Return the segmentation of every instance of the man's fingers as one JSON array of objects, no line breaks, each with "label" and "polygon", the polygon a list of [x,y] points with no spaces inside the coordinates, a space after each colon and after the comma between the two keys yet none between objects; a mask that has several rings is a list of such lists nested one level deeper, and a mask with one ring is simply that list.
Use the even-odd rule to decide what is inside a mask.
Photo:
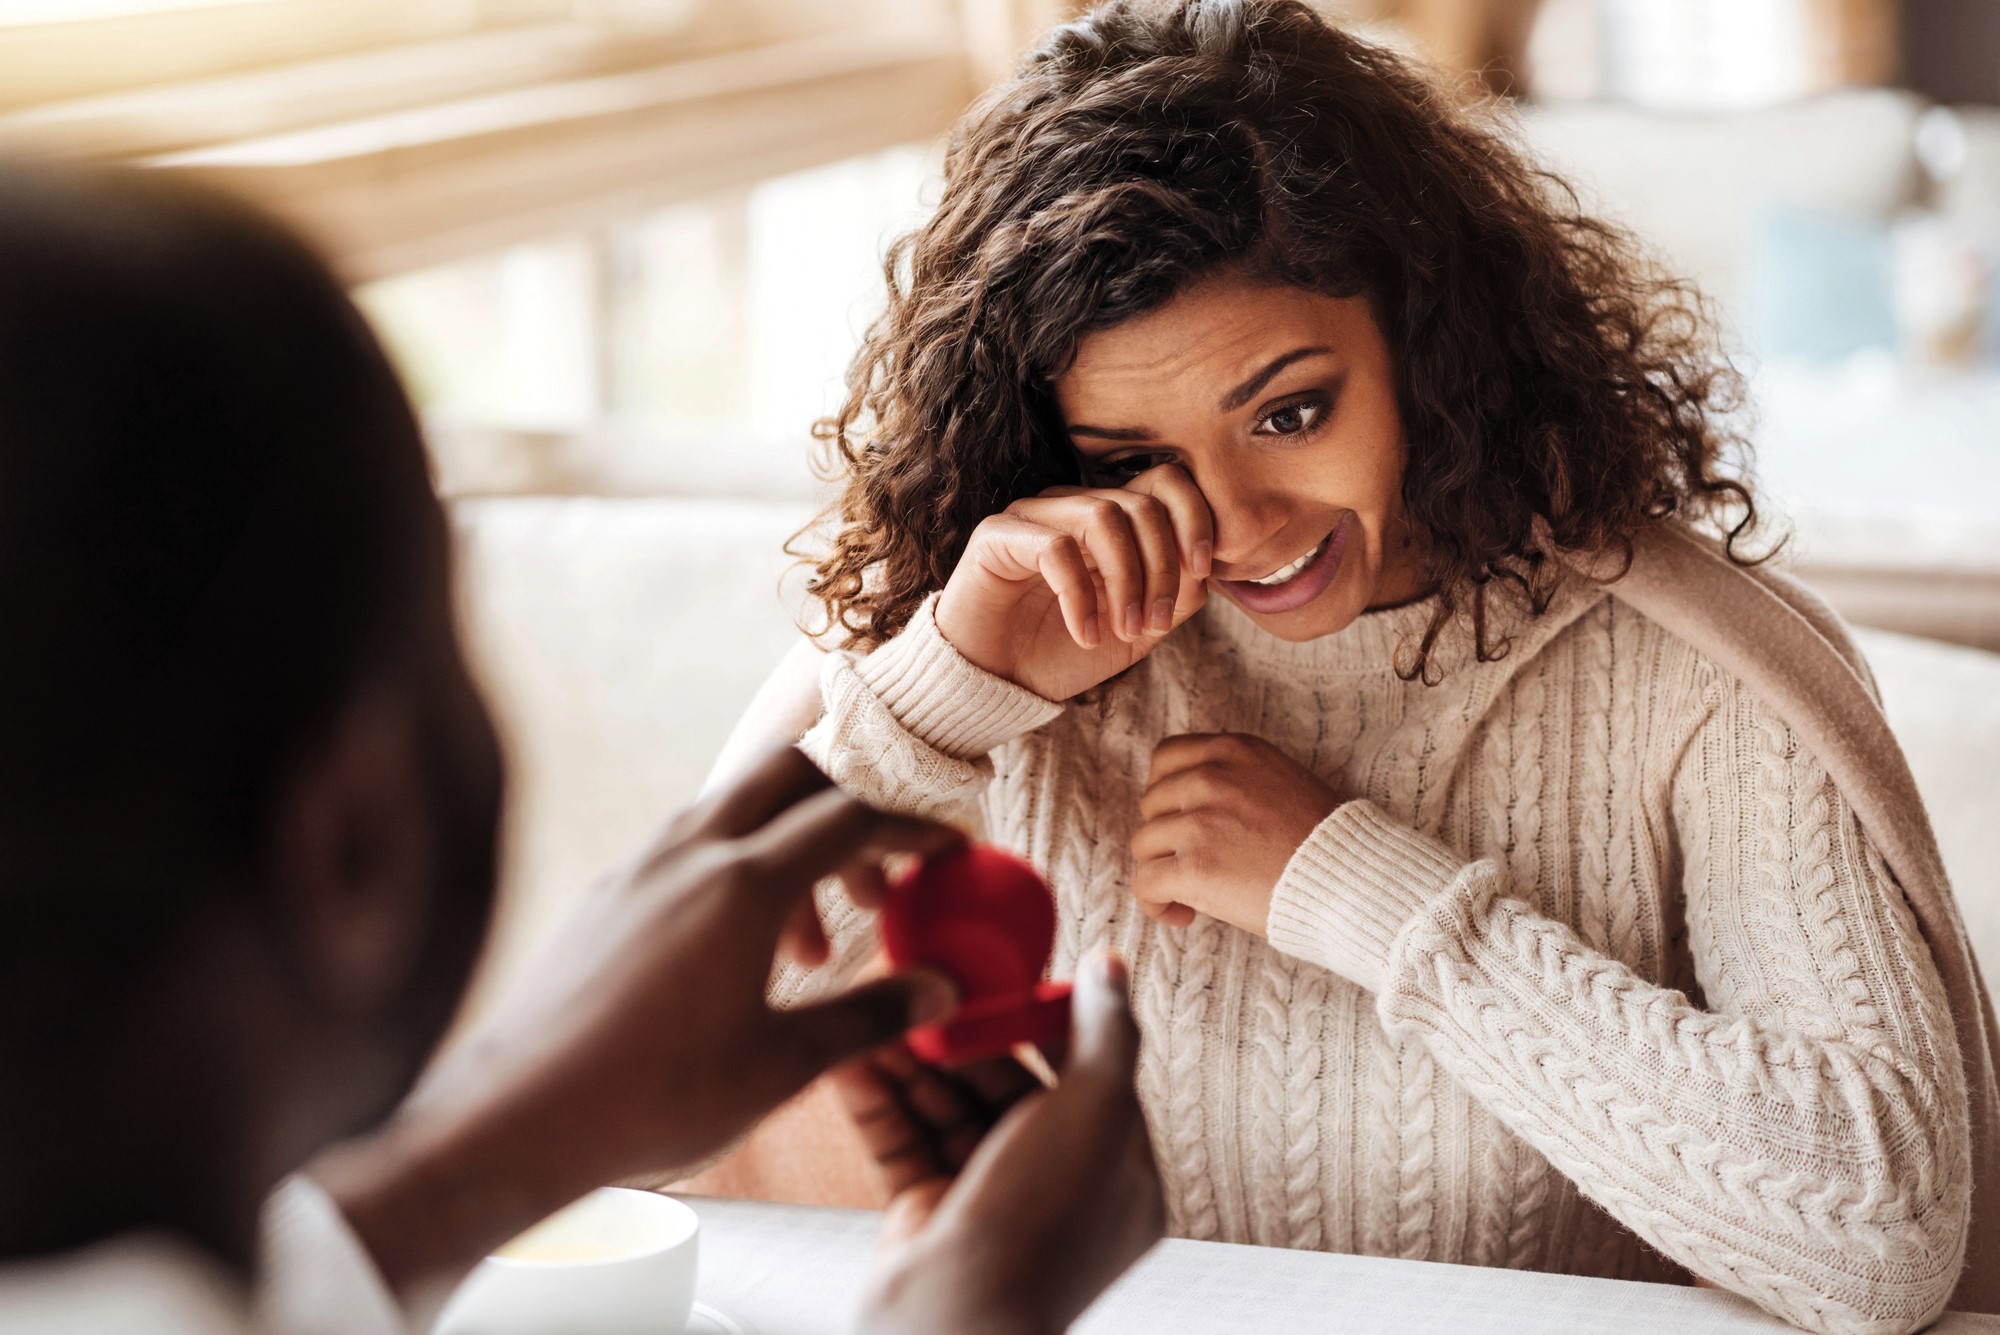
[{"label": "man's fingers", "polygon": [[803,800],[742,841],[743,868],[756,887],[786,907],[811,884],[858,861],[880,862],[897,853],[931,857],[957,851],[966,842],[962,831],[919,817],[882,812],[838,790],[828,790]]},{"label": "man's fingers", "polygon": [[[970,1097],[977,1101],[985,1120],[990,1123],[1023,1097],[1042,1088],[1041,1082],[1018,1060],[1009,1054],[973,1062],[953,1069],[951,1076],[967,1088]],[[1066,1033],[1051,1053],[1046,1051],[1043,1056],[1059,1069],[1068,1044]]]},{"label": "man's fingers", "polygon": [[914,1117],[941,1138],[969,1125],[983,1131],[987,1120],[984,1104],[970,1088],[947,1073],[919,1062],[900,1090],[905,1103]]},{"label": "man's fingers", "polygon": [[933,1137],[910,1115],[901,1095],[901,1086],[909,1071],[897,1069],[897,1058],[910,1068],[915,1062],[900,1045],[891,1043],[876,1052],[834,1068],[828,1078],[893,1197],[921,1182],[943,1176],[949,1171],[939,1159]]},{"label": "man's fingers", "polygon": [[886,901],[889,883],[889,875],[883,864],[863,860],[849,864],[840,871],[840,878],[847,897],[856,907],[867,910],[878,910]]},{"label": "man's fingers", "polygon": [[781,935],[779,946],[782,953],[803,967],[816,967],[828,961],[831,950],[813,898],[809,895],[794,905]]},{"label": "man's fingers", "polygon": [[737,838],[755,831],[777,815],[806,798],[831,787],[831,780],[796,747],[786,746],[773,750],[739,779],[722,788],[699,809],[699,832],[719,838]]},{"label": "man's fingers", "polygon": [[948,1178],[940,1176],[916,1183],[896,1193],[887,1208],[881,1235],[881,1245],[890,1249],[902,1246],[920,1233],[937,1210],[951,1184]]},{"label": "man's fingers", "polygon": [[918,969],[872,982],[820,1003],[776,1013],[772,1016],[787,1052],[797,1064],[793,1073],[799,1085],[860,1053],[888,1042],[915,1026],[944,1018],[957,1004],[956,992],[948,978],[934,971]]},{"label": "man's fingers", "polygon": [[1072,1009],[1073,1040],[1064,1073],[1065,1086],[1072,1080],[1082,1079],[1129,1091],[1134,1082],[1139,1045],[1139,1034],[1131,1013],[1129,997],[1129,971],[1123,959],[1106,952],[1089,958],[1077,974]]}]

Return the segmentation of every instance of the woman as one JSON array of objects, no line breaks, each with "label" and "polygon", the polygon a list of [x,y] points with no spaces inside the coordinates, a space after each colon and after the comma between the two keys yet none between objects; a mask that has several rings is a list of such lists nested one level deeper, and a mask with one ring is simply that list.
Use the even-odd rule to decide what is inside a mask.
[{"label": "woman", "polygon": [[[1146,1042],[1140,1081],[1178,1233],[1232,1241],[1722,1285],[1817,1330],[1910,1330],[1943,1309],[1960,1274],[1972,1179],[1966,1074],[1940,969],[1879,853],[1813,750],[1732,671],[1570,566],[1621,565],[1663,533],[1716,528],[1733,562],[1757,515],[1726,424],[1735,389],[1686,290],[1658,279],[1501,136],[1387,54],[1339,33],[1290,0],[1189,0],[1164,7],[1114,3],[1057,32],[957,132],[937,213],[892,260],[890,306],[857,360],[849,404],[827,429],[847,469],[837,532],[814,585],[848,651],[827,660],[807,748],[842,782],[880,803],[965,818],[1047,870],[1063,916],[1056,972],[1100,942],[1126,952]],[[833,979],[866,954],[862,914],[834,903]]]}]

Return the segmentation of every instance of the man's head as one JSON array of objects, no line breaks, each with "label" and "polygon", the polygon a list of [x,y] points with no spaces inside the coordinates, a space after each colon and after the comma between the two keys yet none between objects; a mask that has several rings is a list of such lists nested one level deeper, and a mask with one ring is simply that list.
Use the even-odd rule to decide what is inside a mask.
[{"label": "man's head", "polygon": [[72,1245],[111,1230],[154,1223],[208,1234],[327,1138],[379,1116],[402,1091],[450,1015],[477,948],[491,899],[500,767],[490,728],[462,664],[449,611],[447,535],[411,412],[389,365],[343,292],[306,248],[249,210],[185,184],[139,175],[0,163],[0,1070],[0,1255]]}]

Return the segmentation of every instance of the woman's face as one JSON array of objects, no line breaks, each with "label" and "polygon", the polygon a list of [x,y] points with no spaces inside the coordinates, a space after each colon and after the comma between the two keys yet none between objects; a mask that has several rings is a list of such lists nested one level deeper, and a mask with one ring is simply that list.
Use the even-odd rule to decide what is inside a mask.
[{"label": "woman's face", "polygon": [[1093,485],[1120,486],[1150,468],[1176,463],[1192,477],[1215,516],[1212,586],[1277,636],[1298,642],[1338,632],[1368,607],[1403,601],[1424,591],[1400,502],[1404,447],[1389,349],[1365,298],[1335,298],[1228,274],[1202,280],[1159,309],[1083,339],[1072,367],[1054,386],[1065,424]]}]

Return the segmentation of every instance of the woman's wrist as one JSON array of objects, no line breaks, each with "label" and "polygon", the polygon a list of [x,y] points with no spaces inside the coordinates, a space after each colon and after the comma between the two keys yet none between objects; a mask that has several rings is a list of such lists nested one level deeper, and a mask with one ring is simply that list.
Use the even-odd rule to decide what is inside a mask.
[{"label": "woman's wrist", "polygon": [[1267,920],[1267,940],[1284,953],[1322,965],[1372,992],[1381,992],[1395,941],[1405,926],[1463,870],[1463,860],[1430,838],[1395,821],[1370,801],[1345,802],[1317,826],[1294,854],[1273,890]]},{"label": "woman's wrist", "polygon": [[1046,724],[1061,713],[1064,706],[975,665],[952,645],[935,621],[936,597],[924,603],[902,633],[856,664],[855,671],[862,684],[905,729],[920,742],[957,760],[981,757],[1003,743]]}]

